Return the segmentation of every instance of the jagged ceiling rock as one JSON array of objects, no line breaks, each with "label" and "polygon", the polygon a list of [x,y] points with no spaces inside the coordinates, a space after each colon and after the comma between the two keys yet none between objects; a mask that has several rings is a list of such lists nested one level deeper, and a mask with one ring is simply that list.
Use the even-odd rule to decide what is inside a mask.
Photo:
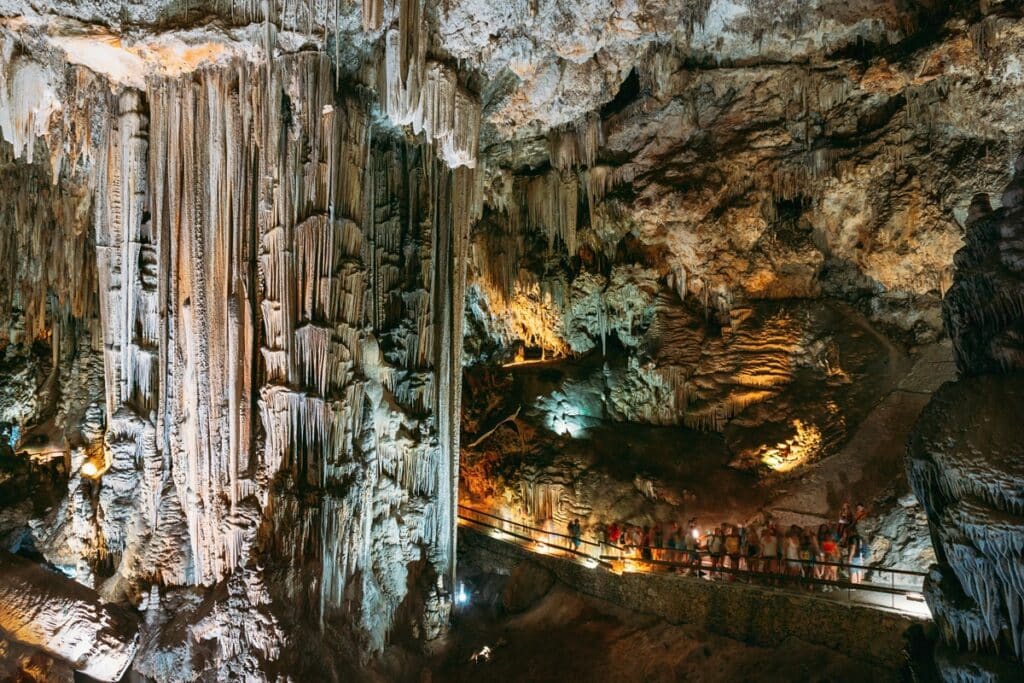
[{"label": "jagged ceiling rock", "polygon": [[[742,330],[747,301],[826,294],[846,298],[924,340],[938,333],[938,307],[971,195],[1005,181],[1008,155],[1022,137],[1024,27],[1010,2],[732,0],[451,2],[304,0],[0,0],[0,164],[7,180],[28,191],[0,202],[0,305],[11,358],[25,358],[28,344],[49,345],[56,374],[39,363],[2,397],[4,415],[49,432],[71,455],[69,495],[36,532],[56,563],[112,597],[146,605],[151,636],[139,666],[159,677],[165,664],[207,657],[200,668],[237,661],[237,675],[252,675],[289,650],[279,620],[354,618],[353,649],[378,652],[396,622],[434,637],[445,620],[445,599],[434,580],[451,568],[464,274],[470,224],[488,207],[474,234],[470,324],[482,340],[473,357],[502,360],[524,343],[562,356],[598,348],[612,335],[629,352],[628,394],[691,402],[681,375],[650,380],[651,336],[682,311],[690,321],[661,349],[689,368],[708,327]],[[713,427],[739,400],[714,363],[698,393]],[[615,405],[619,417],[658,422],[680,420],[683,410],[653,417],[627,396]],[[11,403],[36,389],[42,373],[48,385],[16,415]],[[176,605],[196,617],[188,630],[167,617]],[[197,585],[221,590],[207,602],[191,600]],[[254,617],[244,633],[230,615]],[[160,639],[169,623],[179,639]],[[794,352],[792,363],[821,349]]]}]

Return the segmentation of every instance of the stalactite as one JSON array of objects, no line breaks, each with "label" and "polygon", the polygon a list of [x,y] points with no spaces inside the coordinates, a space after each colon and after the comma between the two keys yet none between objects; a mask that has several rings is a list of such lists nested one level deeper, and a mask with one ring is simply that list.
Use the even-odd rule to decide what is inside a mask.
[{"label": "stalactite", "polygon": [[678,60],[673,47],[660,44],[651,44],[637,66],[639,83],[641,91],[645,93],[650,93],[652,97],[660,99],[664,94],[673,74],[678,66]]},{"label": "stalactite", "polygon": [[547,136],[550,160],[553,168],[564,171],[580,167],[589,168],[595,164],[599,146],[603,143],[603,127],[598,113],[591,112],[579,121],[551,129]]},{"label": "stalactite", "polygon": [[384,0],[362,0],[362,26],[364,31],[375,31],[380,29],[383,23],[384,5]]},{"label": "stalactite", "polygon": [[457,72],[447,64],[428,58],[426,33],[422,15],[422,0],[401,0],[398,28],[386,32],[382,80],[383,110],[393,123],[400,126],[409,125],[416,134],[422,133],[427,140],[435,143],[439,157],[451,167],[476,167],[481,115],[479,99],[460,85]]},{"label": "stalactite", "polygon": [[524,216],[510,215],[512,230],[518,232],[526,228],[540,229],[547,239],[550,248],[554,248],[556,237],[569,255],[575,255],[577,248],[577,221],[579,194],[579,183],[576,174],[552,171],[541,175],[516,181],[516,194],[520,199],[519,206],[525,207]]}]

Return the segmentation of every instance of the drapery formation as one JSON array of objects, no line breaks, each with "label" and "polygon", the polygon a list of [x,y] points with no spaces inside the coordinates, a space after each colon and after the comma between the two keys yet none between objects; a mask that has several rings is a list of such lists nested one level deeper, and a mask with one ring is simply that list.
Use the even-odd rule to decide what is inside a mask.
[{"label": "drapery formation", "polygon": [[[426,142],[414,142],[374,119],[375,97],[363,88],[340,85],[328,55],[305,51],[261,63],[237,57],[183,76],[149,76],[144,87],[106,86],[65,105],[64,121],[73,120],[76,108],[94,129],[77,141],[69,129],[43,139],[63,145],[53,169],[63,169],[56,194],[71,180],[91,191],[92,211],[73,253],[95,254],[95,289],[79,293],[70,312],[82,318],[93,314],[79,299],[95,301],[102,345],[106,422],[99,458],[97,495],[69,495],[45,544],[89,584],[94,571],[115,570],[106,594],[137,599],[152,586],[215,585],[242,571],[254,596],[266,589],[315,620],[353,625],[366,653],[380,650],[400,613],[428,638],[444,629],[454,558],[462,315],[469,227],[481,204],[477,172],[466,164],[475,153],[480,104],[445,74],[422,96],[403,85],[406,99],[425,99],[428,114],[413,127],[428,134]],[[70,543],[72,526],[91,540]],[[272,660],[277,647],[268,644],[261,656]]]}]

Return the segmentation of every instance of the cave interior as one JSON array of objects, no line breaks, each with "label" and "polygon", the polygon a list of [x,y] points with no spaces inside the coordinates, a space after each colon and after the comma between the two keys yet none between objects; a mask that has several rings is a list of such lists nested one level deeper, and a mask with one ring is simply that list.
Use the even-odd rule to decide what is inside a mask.
[{"label": "cave interior", "polygon": [[127,0],[0,0],[0,680],[20,681],[678,681],[925,681],[992,683],[1024,680],[1024,60],[1024,3],[1015,0]]}]

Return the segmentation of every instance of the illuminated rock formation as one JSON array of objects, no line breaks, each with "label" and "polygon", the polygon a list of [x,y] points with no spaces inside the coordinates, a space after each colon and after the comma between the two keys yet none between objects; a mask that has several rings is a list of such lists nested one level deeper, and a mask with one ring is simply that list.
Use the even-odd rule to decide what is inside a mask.
[{"label": "illuminated rock formation", "polygon": [[[933,341],[971,193],[1004,184],[1008,152],[1024,134],[1020,58],[1024,27],[1013,3],[819,0],[510,1],[450,0],[214,0],[3,0],[0,11],[0,438],[63,489],[52,505],[20,499],[16,535],[53,567],[143,615],[136,671],[156,679],[345,677],[383,650],[392,634],[430,641],[446,631],[453,581],[463,365],[594,357],[595,367],[536,401],[558,435],[591,418],[722,432],[739,467],[789,471],[832,451],[882,388],[864,378],[869,340],[848,353],[831,329],[852,335],[862,314],[915,342]],[[974,284],[953,334],[963,355],[1016,364],[1017,327],[1000,328],[997,352],[973,335],[1017,314],[1019,298],[994,299],[982,318],[971,318],[977,300],[1005,288],[1003,275]],[[590,504],[563,474],[526,462],[518,499],[533,514],[561,505],[585,515]],[[797,420],[792,407],[808,393],[823,398]],[[649,498],[666,497],[642,476],[629,484]],[[778,303],[828,296],[841,303]]]},{"label": "illuminated rock formation", "polygon": [[128,610],[104,604],[94,592],[68,579],[54,575],[31,562],[0,551],[0,570],[4,578],[0,591],[0,634],[21,644],[38,648],[52,656],[70,663],[77,670],[101,681],[119,681],[131,663],[138,643],[137,618]]},{"label": "illuminated rock formation", "polygon": [[[22,341],[50,340],[57,366],[64,336],[82,327],[93,331],[91,355],[102,347],[102,382],[81,386],[67,367],[55,380],[81,404],[82,422],[68,422],[72,472],[67,498],[35,532],[44,554],[110,599],[131,601],[151,614],[137,668],[159,678],[187,678],[194,667],[251,676],[278,666],[298,671],[318,660],[295,644],[302,629],[339,631],[348,666],[381,650],[396,624],[428,640],[445,632],[454,558],[454,507],[461,363],[461,323],[469,226],[480,207],[474,170],[480,106],[449,72],[414,57],[401,95],[407,109],[387,111],[436,144],[412,143],[373,122],[373,96],[342,86],[325,52],[253,58],[230,44],[205,48],[186,77],[168,74],[115,42],[62,43],[59,36],[5,33],[7,55],[3,129],[19,161],[8,161],[37,195],[5,199],[5,209],[32,219],[6,232],[9,253],[27,247],[30,269],[11,258],[9,311],[26,327]],[[193,586],[227,587],[212,617],[198,612],[187,629],[173,629],[161,611],[179,602],[173,591]],[[23,56],[34,40],[50,44],[53,58]],[[99,77],[74,63],[86,59]]]}]

